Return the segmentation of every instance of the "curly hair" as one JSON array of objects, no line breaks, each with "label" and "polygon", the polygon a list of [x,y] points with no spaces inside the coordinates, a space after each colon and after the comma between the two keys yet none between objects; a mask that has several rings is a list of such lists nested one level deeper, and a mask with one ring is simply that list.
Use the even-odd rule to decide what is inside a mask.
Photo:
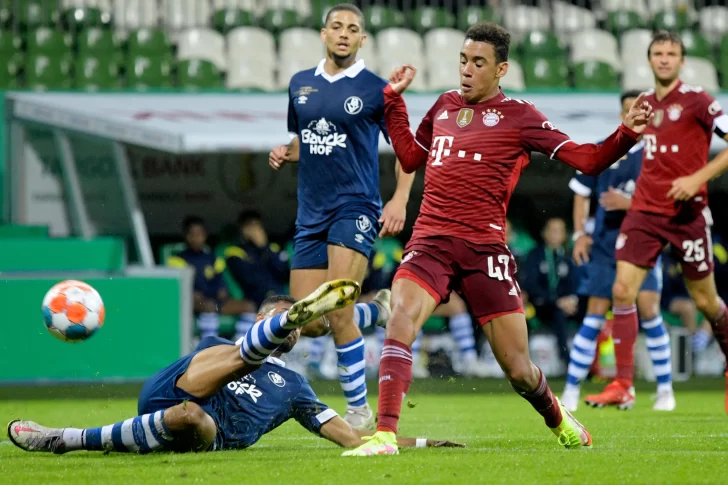
[{"label": "curly hair", "polygon": [[484,42],[492,45],[495,51],[496,62],[500,63],[508,60],[509,50],[511,37],[509,32],[498,24],[491,22],[481,22],[473,25],[466,31],[465,40],[469,39],[476,42]]}]

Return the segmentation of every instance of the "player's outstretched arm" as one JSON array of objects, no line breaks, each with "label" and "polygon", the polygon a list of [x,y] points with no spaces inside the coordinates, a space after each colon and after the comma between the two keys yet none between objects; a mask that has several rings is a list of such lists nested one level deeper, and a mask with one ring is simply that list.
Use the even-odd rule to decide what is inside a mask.
[{"label": "player's outstretched arm", "polygon": [[[321,436],[343,447],[350,448],[359,446],[366,442],[362,438],[373,435],[371,431],[361,430],[357,430],[353,428],[341,418],[337,416],[327,422],[321,427],[320,432]],[[434,440],[423,438],[415,438],[397,437],[398,447],[465,447],[465,445],[443,440]]]}]

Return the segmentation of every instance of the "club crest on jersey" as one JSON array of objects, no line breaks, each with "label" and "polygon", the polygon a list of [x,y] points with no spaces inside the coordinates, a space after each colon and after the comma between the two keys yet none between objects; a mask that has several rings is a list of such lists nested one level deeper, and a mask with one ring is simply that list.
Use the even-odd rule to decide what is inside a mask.
[{"label": "club crest on jersey", "polygon": [[462,108],[458,113],[456,120],[457,120],[457,125],[461,128],[463,128],[470,124],[472,120],[474,112],[473,109],[467,108]]},{"label": "club crest on jersey", "polygon": [[667,108],[667,115],[669,120],[674,122],[679,120],[681,113],[683,109],[681,105],[678,104],[674,104]]},{"label": "club crest on jersey", "polygon": [[482,112],[483,116],[483,122],[485,126],[490,127],[496,126],[504,116],[500,111],[493,109],[487,109],[486,111]]},{"label": "club crest on jersey", "polygon": [[272,371],[270,371],[269,373],[268,371],[268,376],[271,382],[278,387],[284,387],[285,385],[285,380],[283,377],[276,373]]},{"label": "club crest on jersey", "polygon": [[356,115],[361,111],[363,107],[363,103],[361,99],[357,96],[351,96],[346,99],[344,108],[346,112],[351,115]]},{"label": "club crest on jersey", "polygon": [[356,222],[357,229],[361,232],[364,233],[368,232],[372,227],[372,225],[368,217],[364,215],[360,215],[362,216],[359,216]]},{"label": "club crest on jersey", "polygon": [[664,110],[660,109],[654,112],[654,116],[652,121],[652,125],[655,127],[659,127],[662,123],[664,118]]},{"label": "club crest on jersey", "polygon": [[719,113],[722,109],[720,103],[716,100],[712,102],[708,108],[708,111],[711,116],[714,116]]}]

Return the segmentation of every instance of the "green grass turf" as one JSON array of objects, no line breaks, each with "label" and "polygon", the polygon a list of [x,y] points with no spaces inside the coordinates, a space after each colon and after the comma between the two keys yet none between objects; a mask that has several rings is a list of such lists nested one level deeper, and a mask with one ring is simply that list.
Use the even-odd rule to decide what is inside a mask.
[{"label": "green grass turf", "polygon": [[[312,435],[294,422],[285,424],[248,450],[210,453],[137,455],[76,452],[60,456],[26,453],[14,447],[0,433],[0,483],[17,484],[167,484],[203,483],[352,485],[363,483],[419,484],[472,483],[505,484],[711,484],[728,483],[728,419],[723,410],[722,380],[712,380],[701,386],[715,390],[695,390],[695,384],[677,385],[678,409],[672,413],[657,413],[650,411],[653,383],[640,386],[637,407],[629,412],[581,408],[576,415],[592,432],[595,446],[590,450],[563,451],[553,436],[530,406],[500,382],[462,381],[448,384],[459,387],[461,394],[431,394],[432,386],[423,383],[411,392],[404,407],[401,431],[403,435],[446,438],[467,443],[467,449],[403,450],[399,457],[342,458],[340,448]],[[109,399],[32,399],[0,401],[0,421],[19,417],[36,420],[48,426],[97,426],[118,422],[135,415],[136,400],[116,397]],[[321,399],[338,409],[343,409],[343,399],[336,394]],[[587,391],[601,388],[592,384]],[[561,383],[553,386],[560,391]]]}]

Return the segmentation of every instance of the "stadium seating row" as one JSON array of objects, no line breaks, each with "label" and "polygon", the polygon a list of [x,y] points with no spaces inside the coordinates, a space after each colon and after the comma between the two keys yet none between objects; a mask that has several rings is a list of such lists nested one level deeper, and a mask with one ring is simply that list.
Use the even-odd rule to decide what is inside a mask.
[{"label": "stadium seating row", "polygon": [[[74,36],[64,31],[41,27],[27,33],[24,42],[20,35],[0,30],[0,56],[8,60],[0,69],[0,88],[68,89],[72,87],[91,90],[120,88],[124,85],[120,74],[125,73],[126,86],[139,89],[159,87],[253,89],[267,91],[285,89],[290,78],[296,71],[314,66],[324,55],[318,31],[295,26],[276,36],[261,27],[238,27],[223,35],[213,29],[195,28],[178,33],[176,52],[166,33],[156,29],[141,29],[128,34],[125,43],[114,30],[94,27],[83,29]],[[644,89],[652,85],[652,75],[646,62],[646,51],[652,34],[648,29],[633,29],[622,34],[620,41],[606,30],[588,29],[573,33],[569,48],[551,31],[535,31],[524,34],[512,54],[510,72],[503,81],[505,89],[562,88],[573,86],[586,89]],[[463,36],[462,31],[448,28],[433,29],[422,36],[409,29],[389,28],[372,35],[360,52],[368,67],[385,76],[397,65],[407,62],[420,66],[420,73],[413,84],[412,90],[446,90],[458,85],[457,59]],[[711,92],[719,90],[718,75],[712,62],[714,49],[701,34],[687,30],[682,35],[687,47],[688,57],[683,77],[687,82],[699,84]],[[724,82],[728,79],[728,36],[724,36],[717,51]],[[69,76],[75,63],[75,76]]]}]

